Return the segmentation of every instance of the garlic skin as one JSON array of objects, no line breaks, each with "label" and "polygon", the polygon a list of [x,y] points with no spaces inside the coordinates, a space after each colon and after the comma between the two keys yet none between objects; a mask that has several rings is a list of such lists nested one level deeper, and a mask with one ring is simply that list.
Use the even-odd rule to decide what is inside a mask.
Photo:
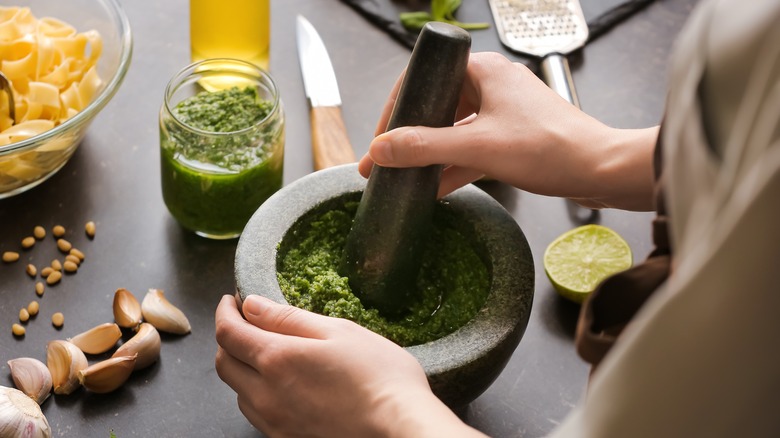
[{"label": "garlic skin", "polygon": [[120,327],[116,324],[112,323],[104,323],[79,334],[68,340],[82,350],[85,354],[100,354],[107,351],[116,345],[117,341],[121,338],[122,334]]},{"label": "garlic skin", "polygon": [[169,302],[164,296],[163,291],[158,289],[149,289],[141,305],[144,320],[153,325],[157,330],[175,334],[186,334],[191,331],[191,327],[187,318],[182,311]]},{"label": "garlic skin", "polygon": [[137,355],[129,356],[113,357],[92,365],[78,372],[78,379],[81,385],[93,392],[102,394],[114,391],[127,381],[134,368]]},{"label": "garlic skin", "polygon": [[55,394],[67,395],[79,388],[80,384],[78,377],[78,372],[86,368],[88,364],[86,357],[82,351],[76,346],[68,341],[60,340],[50,341],[47,345],[47,366],[51,374]]},{"label": "garlic skin", "polygon": [[50,395],[52,388],[52,378],[49,369],[40,361],[36,359],[27,357],[12,359],[7,362],[15,385],[19,390],[34,400],[37,404],[41,405]]},{"label": "garlic skin", "polygon": [[141,305],[131,292],[124,288],[120,288],[116,290],[113,301],[113,312],[115,321],[119,327],[134,329],[141,323],[142,313]]},{"label": "garlic skin", "polygon": [[111,357],[131,356],[137,355],[134,369],[137,370],[145,368],[151,365],[159,359],[161,346],[161,339],[159,333],[155,327],[148,323],[141,323],[136,334],[126,342],[121,345]]},{"label": "garlic skin", "polygon": [[51,430],[47,420],[41,411],[40,406],[29,397],[17,389],[0,386],[0,437],[7,438],[51,438]]}]

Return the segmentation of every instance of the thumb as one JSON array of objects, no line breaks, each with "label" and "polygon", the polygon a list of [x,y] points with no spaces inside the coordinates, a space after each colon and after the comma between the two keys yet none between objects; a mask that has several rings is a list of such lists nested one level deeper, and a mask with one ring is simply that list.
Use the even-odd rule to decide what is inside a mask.
[{"label": "thumb", "polygon": [[401,167],[424,166],[435,164],[462,165],[466,164],[473,165],[475,160],[479,156],[474,139],[475,131],[472,124],[466,124],[451,127],[437,128],[418,126],[397,128],[377,136],[370,144],[368,154],[375,163],[387,167]]},{"label": "thumb", "polygon": [[328,327],[332,325],[332,318],[316,314],[294,306],[285,304],[280,304],[259,295],[249,295],[243,302],[242,309],[245,319],[250,323],[261,329],[285,335],[319,339],[325,339]]}]

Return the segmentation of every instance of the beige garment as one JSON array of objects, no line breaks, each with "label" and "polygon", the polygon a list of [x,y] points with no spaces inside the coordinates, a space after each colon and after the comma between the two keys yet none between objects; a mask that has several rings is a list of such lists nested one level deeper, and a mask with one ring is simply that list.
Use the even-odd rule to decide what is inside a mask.
[{"label": "beige garment", "polygon": [[674,260],[673,275],[644,306],[597,369],[583,402],[552,435],[563,437],[780,437],[780,0],[705,0],[697,7],[679,39],[673,56],[663,142],[664,174]]}]

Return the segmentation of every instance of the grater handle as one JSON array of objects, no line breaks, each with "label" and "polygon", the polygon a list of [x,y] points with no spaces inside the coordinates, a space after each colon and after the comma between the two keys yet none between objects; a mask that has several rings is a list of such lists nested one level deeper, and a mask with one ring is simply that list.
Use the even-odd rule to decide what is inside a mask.
[{"label": "grater handle", "polygon": [[577,96],[567,58],[560,54],[554,53],[542,59],[540,66],[544,80],[550,88],[570,103],[580,108],[579,100]]},{"label": "grater handle", "polygon": [[[560,54],[554,53],[542,59],[540,66],[544,80],[550,88],[570,103],[580,109],[579,100],[577,96],[568,62],[566,57]],[[598,217],[598,210],[583,207],[573,201],[569,200],[566,202],[568,213],[571,219],[577,223],[591,223]]]}]

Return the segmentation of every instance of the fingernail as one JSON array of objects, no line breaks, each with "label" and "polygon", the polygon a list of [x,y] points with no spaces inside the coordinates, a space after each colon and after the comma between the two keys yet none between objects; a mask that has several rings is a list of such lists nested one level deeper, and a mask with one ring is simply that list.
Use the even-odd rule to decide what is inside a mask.
[{"label": "fingernail", "polygon": [[380,164],[392,162],[393,158],[391,143],[387,140],[381,137],[377,137],[374,141],[370,146],[369,151],[370,156],[375,162]]},{"label": "fingernail", "polygon": [[244,300],[243,309],[244,313],[249,314],[256,316],[262,312],[263,306],[262,299],[258,296],[254,295],[250,295]]}]

